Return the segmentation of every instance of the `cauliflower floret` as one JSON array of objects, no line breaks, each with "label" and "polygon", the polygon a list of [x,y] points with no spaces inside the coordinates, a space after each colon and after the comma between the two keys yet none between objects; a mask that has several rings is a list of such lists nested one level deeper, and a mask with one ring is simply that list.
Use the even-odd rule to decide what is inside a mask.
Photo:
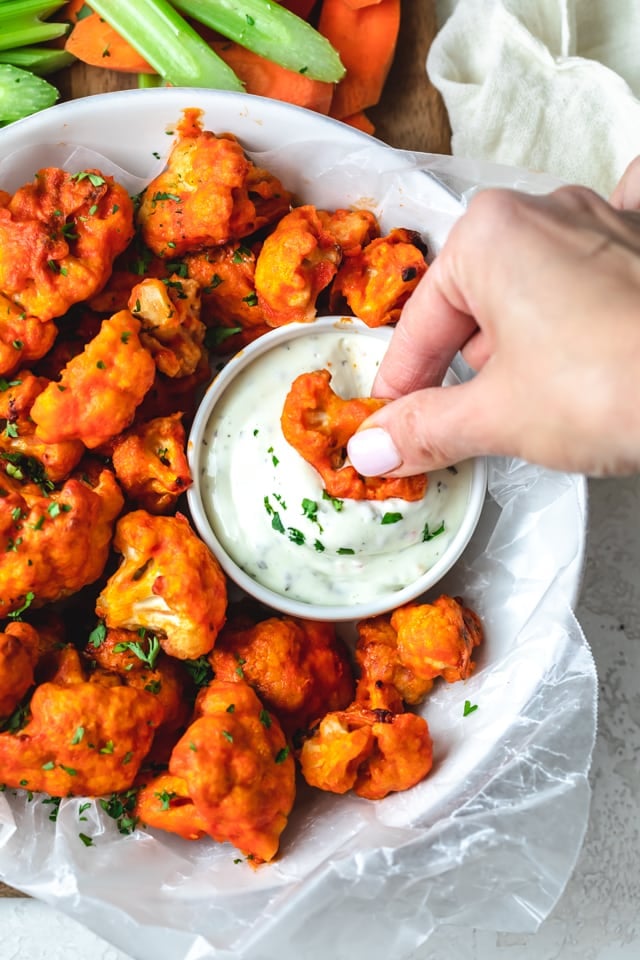
[{"label": "cauliflower floret", "polygon": [[43,321],[29,315],[0,292],[0,377],[10,375],[22,365],[41,358],[48,352],[53,345],[57,335],[57,326],[51,321]]},{"label": "cauliflower floret", "polygon": [[265,240],[257,260],[255,271],[255,287],[259,306],[268,325],[274,327],[293,322],[309,322],[315,319],[317,298],[333,279],[341,259],[340,248],[333,235],[325,226],[316,208],[310,205],[295,208],[281,219],[274,230]]},{"label": "cauliflower floret", "polygon": [[45,493],[34,483],[16,483],[16,470],[22,475],[21,469],[9,463],[14,477],[2,477],[3,494],[0,498],[0,616],[4,617],[20,608],[27,602],[37,606],[69,596],[94,581],[102,574],[108,557],[114,521],[125,503],[112,470],[101,469],[94,480],[84,474],[70,477],[60,489]]},{"label": "cauliflower floret", "polygon": [[200,310],[200,294],[197,282],[174,275],[166,281],[150,278],[144,280],[132,289],[128,303],[129,310],[141,321],[142,329],[140,336],[141,341],[154,358],[158,370],[169,377],[181,377],[193,374],[203,357],[203,343],[206,328],[199,318]]},{"label": "cauliflower floret", "polygon": [[330,388],[331,373],[326,369],[299,375],[293,382],[285,400],[281,417],[282,432],[287,441],[321,476],[328,495],[337,498],[382,500],[392,497],[399,497],[409,501],[421,499],[426,492],[428,479],[426,474],[400,478],[390,477],[362,477],[351,465],[345,465],[347,442],[364,420],[383,405],[386,401],[369,397],[344,400]]},{"label": "cauliflower floret", "polygon": [[51,680],[37,686],[30,701],[30,720],[16,733],[0,733],[0,766],[3,782],[12,787],[46,792],[54,796],[81,795],[96,796],[128,789],[134,781],[142,761],[150,749],[154,734],[162,715],[162,708],[154,694],[119,684],[87,681],[75,649],[68,647],[60,656],[60,668]]},{"label": "cauliflower floret", "polygon": [[440,676],[450,683],[469,678],[476,665],[471,659],[474,648],[482,642],[483,630],[479,617],[458,598],[442,595],[431,604],[410,604],[395,610],[391,616],[391,625],[397,634],[397,649],[401,663],[419,677],[427,680]]},{"label": "cauliflower floret", "polygon": [[433,685],[433,681],[416,676],[412,670],[401,662],[397,646],[397,634],[391,625],[389,616],[384,615],[357,623],[358,638],[355,650],[355,658],[360,671],[356,692],[356,701],[370,709],[386,709],[402,713],[404,703],[411,705],[420,704]]},{"label": "cauliflower floret", "polygon": [[218,842],[230,842],[256,863],[273,860],[295,798],[295,766],[282,730],[276,718],[267,712],[254,692],[246,683],[215,680],[199,695],[195,719],[173,750],[169,764],[169,773],[184,780],[188,794],[207,826],[207,832]]},{"label": "cauliflower floret", "polygon": [[5,206],[0,206],[0,292],[29,316],[45,321],[61,316],[74,304],[89,298],[104,285],[110,275],[115,257],[125,249],[134,234],[133,204],[125,189],[97,170],[86,170],[72,175],[59,168],[44,168],[37,173],[33,183],[21,187]]},{"label": "cauliflower floret", "polygon": [[263,703],[277,716],[285,732],[290,735],[309,726],[328,711],[346,707],[353,698],[354,687],[347,649],[337,636],[333,624],[287,618],[272,617],[250,626],[231,624],[223,629],[209,658],[217,679],[233,681],[241,677],[255,689]]},{"label": "cauliflower floret", "polygon": [[207,823],[189,796],[186,782],[183,778],[167,773],[163,773],[149,780],[137,795],[134,816],[147,826],[176,834],[186,840],[197,840],[207,835]]},{"label": "cauliflower floret", "polygon": [[123,555],[123,562],[109,580],[97,599],[96,612],[110,628],[147,629],[156,635],[165,651],[179,659],[195,659],[210,652],[225,619],[227,602],[226,581],[218,562],[181,514],[171,517],[153,516],[142,509],[126,514],[118,523],[113,543],[114,548]]},{"label": "cauliflower floret", "polygon": [[8,624],[0,635],[0,719],[10,715],[30,688],[34,683],[34,667],[38,658],[38,639],[36,629],[22,621]]},{"label": "cauliflower floret", "polygon": [[132,428],[113,441],[112,458],[114,470],[128,500],[154,514],[168,513],[175,505],[179,496],[187,490],[192,482],[191,474],[185,452],[186,436],[181,422],[182,414],[176,413],[168,417],[158,418]]},{"label": "cauliflower floret", "polygon": [[353,703],[347,710],[327,714],[303,745],[299,757],[303,776],[310,785],[335,793],[344,793],[351,789],[358,795],[371,800],[384,798],[389,792],[406,790],[418,783],[427,775],[432,765],[432,742],[427,723],[422,717],[411,713],[395,713],[385,710],[371,710]]},{"label": "cauliflower floret", "polygon": [[85,347],[84,351],[70,360],[63,370],[60,382],[52,383],[36,398],[30,414],[36,425],[36,436],[47,444],[67,440],[81,440],[90,450],[99,446],[118,434],[132,422],[136,409],[154,382],[156,367],[151,356],[139,339],[140,323],[127,311],[121,311],[102,323],[98,334]]}]

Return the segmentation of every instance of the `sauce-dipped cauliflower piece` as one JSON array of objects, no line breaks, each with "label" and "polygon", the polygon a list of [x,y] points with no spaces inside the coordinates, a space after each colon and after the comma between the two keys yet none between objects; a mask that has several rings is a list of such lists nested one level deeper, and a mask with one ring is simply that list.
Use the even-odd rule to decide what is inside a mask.
[{"label": "sauce-dipped cauliflower piece", "polygon": [[276,220],[288,210],[291,196],[276,177],[252,163],[235,137],[230,134],[217,135],[201,129],[196,111],[185,111],[185,116],[178,129],[179,136],[169,156],[166,169],[150,183],[144,194],[138,215],[143,238],[149,249],[159,256],[171,259],[189,252],[243,238]]},{"label": "sauce-dipped cauliflower piece", "polygon": [[273,860],[295,798],[295,767],[280,724],[264,707],[255,692],[244,682],[228,682],[215,680],[198,696],[195,719],[173,749],[169,765],[169,773],[184,780],[189,795],[206,824],[209,835],[219,842],[230,842],[256,863]]},{"label": "sauce-dipped cauliflower piece", "polygon": [[58,443],[46,443],[37,437],[31,411],[36,398],[45,390],[49,383],[47,378],[35,376],[32,372],[23,369],[17,372],[14,380],[8,382],[6,389],[0,392],[0,421],[4,421],[4,426],[0,435],[0,450],[13,456],[18,455],[34,459],[42,465],[44,478],[54,483],[64,480],[78,464],[85,452],[85,445],[78,439],[64,440]]},{"label": "sauce-dipped cauliflower piece", "polygon": [[108,557],[114,522],[123,507],[124,499],[112,471],[105,468],[95,471],[95,476],[89,476],[85,469],[79,476],[72,475],[59,490],[44,491],[35,483],[17,483],[16,470],[22,475],[22,468],[9,463],[6,468],[13,467],[13,477],[5,476],[1,482],[5,495],[0,498],[0,618],[16,611],[29,599],[35,607],[69,596],[94,581],[102,574]]},{"label": "sauce-dipped cauliflower piece", "polygon": [[283,617],[271,617],[253,625],[231,623],[223,629],[210,656],[210,660],[216,679],[232,681],[243,679],[255,689],[264,705],[277,716],[285,732],[290,735],[309,726],[329,711],[346,707],[353,699],[354,685],[347,649],[337,636],[333,624]]},{"label": "sauce-dipped cauliflower piece", "polygon": [[133,203],[124,188],[97,170],[87,170],[72,174],[50,166],[37,172],[33,182],[22,187],[4,204],[0,203],[0,292],[29,316],[45,321],[61,316],[74,304],[87,299],[100,290],[110,276],[115,257],[125,249],[134,234]]},{"label": "sauce-dipped cauliflower piece", "polygon": [[386,236],[375,239],[354,256],[345,257],[333,282],[331,290],[331,308],[339,311],[342,298],[348,305],[350,311],[371,327],[375,327],[396,322],[399,318],[401,309],[427,269],[422,241],[417,232],[397,227]]},{"label": "sauce-dipped cauliflower piece", "polygon": [[431,604],[410,604],[395,610],[391,616],[390,624],[397,634],[397,648],[400,661],[417,676],[427,680],[440,676],[450,683],[469,678],[475,667],[472,657],[473,649],[483,641],[483,631],[481,623],[475,612],[464,606],[460,599],[442,595]]},{"label": "sauce-dipped cauliflower piece", "polygon": [[56,325],[51,321],[43,321],[29,315],[8,298],[0,293],[0,376],[6,376],[13,373],[21,366],[44,356],[54,344],[58,331]]},{"label": "sauce-dipped cauliflower piece", "polygon": [[355,658],[359,671],[356,692],[356,701],[370,709],[387,709],[397,712],[403,712],[404,704],[415,705],[421,702],[433,686],[433,681],[416,676],[414,672],[401,662],[397,646],[397,634],[391,625],[389,615],[383,615],[358,622],[356,626],[358,635],[355,651]]},{"label": "sauce-dipped cauliflower piece", "polygon": [[203,343],[206,329],[200,318],[200,290],[196,281],[174,275],[166,281],[154,278],[148,278],[134,286],[129,297],[128,308],[140,321],[142,325],[140,340],[154,358],[158,370],[169,377],[182,377],[191,375],[195,372],[204,355]]},{"label": "sauce-dipped cauliflower piece", "polygon": [[334,237],[340,248],[343,257],[349,257],[361,253],[364,247],[380,236],[380,227],[376,217],[372,212],[363,209],[357,210],[340,209],[333,211],[319,211],[320,216],[326,228]]},{"label": "sauce-dipped cauliflower piece", "polygon": [[266,238],[257,259],[255,274],[255,286],[258,303],[267,325],[275,327],[292,322],[310,322],[316,318],[318,296],[333,280],[341,260],[341,250],[334,236],[326,227],[317,209],[309,204],[294,209],[280,220],[275,228]]},{"label": "sauce-dipped cauliflower piece", "polygon": [[117,525],[112,546],[124,556],[120,567],[110,578],[97,599],[96,613],[110,628],[145,629],[156,635],[164,651],[179,659],[195,659],[209,653],[225,620],[227,601],[226,580],[217,560],[193,531],[186,517],[180,514],[170,517],[154,516],[143,510],[137,510],[123,516]]},{"label": "sauce-dipped cauliflower piece", "polygon": [[31,625],[19,621],[7,624],[0,636],[0,719],[8,717],[20,702],[23,697],[35,682],[34,669],[38,659],[38,641],[37,632]]},{"label": "sauce-dipped cauliflower piece", "polygon": [[156,366],[149,352],[142,344],[139,337],[140,322],[125,310],[102,322],[99,333],[87,343],[83,351],[68,362],[62,372],[60,381],[51,383],[36,399],[31,410],[31,416],[36,425],[36,437],[47,443],[56,443],[66,440],[81,440],[90,450],[97,447],[116,436],[132,422],[136,409],[154,382]]},{"label": "sauce-dipped cauliflower piece", "polygon": [[409,789],[424,778],[432,767],[432,742],[427,723],[422,717],[412,713],[397,713],[382,709],[370,709],[355,703],[345,710],[328,713],[303,744],[299,756],[303,776],[311,786],[341,794],[351,789],[359,796],[373,800],[382,798],[391,792]]},{"label": "sauce-dipped cauliflower piece", "polygon": [[14,733],[0,733],[0,766],[3,782],[12,787],[22,787],[56,796],[97,796],[128,789],[134,781],[143,760],[149,751],[163,711],[158,701],[151,693],[119,684],[116,676],[103,683],[99,678],[88,679],[81,665],[77,651],[70,646],[59,652],[59,668],[52,678],[37,686],[30,701],[30,718],[23,728]]},{"label": "sauce-dipped cauliflower piece", "polygon": [[159,418],[134,426],[116,438],[112,446],[112,461],[114,470],[128,500],[154,514],[169,513],[175,505],[180,495],[188,489],[192,482],[191,474],[185,452],[186,439],[181,413],[177,412],[170,416]]},{"label": "sauce-dipped cauliflower piece", "polygon": [[167,773],[161,773],[144,784],[137,794],[134,816],[146,826],[159,829],[176,834],[186,840],[197,840],[207,835],[207,822],[195,805],[189,794],[186,782],[183,778]]},{"label": "sauce-dipped cauliflower piece", "polygon": [[409,501],[421,499],[426,492],[428,481],[426,473],[402,478],[387,477],[363,477],[350,465],[345,464],[347,442],[364,420],[386,402],[372,397],[343,399],[330,388],[331,374],[327,369],[301,374],[294,380],[285,400],[281,417],[282,432],[287,441],[321,476],[328,495],[337,498],[382,500],[392,497],[399,497]]}]

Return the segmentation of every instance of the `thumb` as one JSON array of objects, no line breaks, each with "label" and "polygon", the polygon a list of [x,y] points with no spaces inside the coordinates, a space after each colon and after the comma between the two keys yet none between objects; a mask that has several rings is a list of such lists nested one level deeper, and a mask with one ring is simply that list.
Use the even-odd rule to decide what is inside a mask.
[{"label": "thumb", "polygon": [[352,466],[363,476],[378,476],[383,475],[406,476],[440,469],[473,456],[498,452],[494,447],[496,439],[493,432],[500,427],[493,416],[483,416],[482,410],[495,410],[487,395],[486,384],[479,384],[480,374],[472,380],[455,386],[426,388],[391,401],[366,420],[348,442],[347,453]]}]

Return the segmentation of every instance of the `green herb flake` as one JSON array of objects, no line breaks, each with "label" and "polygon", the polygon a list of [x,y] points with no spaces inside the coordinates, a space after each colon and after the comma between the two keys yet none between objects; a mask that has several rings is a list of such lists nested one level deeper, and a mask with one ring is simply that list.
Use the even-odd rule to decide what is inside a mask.
[{"label": "green herb flake", "polygon": [[95,628],[89,633],[88,643],[96,649],[100,647],[106,638],[107,632],[106,624],[102,621],[99,621]]},{"label": "green herb flake", "polygon": [[43,766],[40,768],[47,771],[53,770],[55,767],[55,762],[53,761],[49,761],[41,765]]},{"label": "green herb flake", "polygon": [[82,842],[86,847],[90,847],[95,845],[93,839],[87,835],[81,832],[79,833],[79,837]]},{"label": "green herb flake", "polygon": [[19,434],[17,425],[15,423],[7,422],[5,429],[5,435],[10,438],[18,438]]},{"label": "green herb flake", "polygon": [[275,764],[281,764],[286,760],[289,755],[290,749],[288,746],[286,746],[279,750],[275,757]]},{"label": "green herb flake", "polygon": [[235,704],[231,702],[226,709],[227,714],[228,713],[234,713],[235,711]]},{"label": "green herb flake", "polygon": [[287,532],[289,540],[297,545],[304,545],[306,538],[304,533],[297,529],[292,527],[288,527]]},{"label": "green herb flake", "polygon": [[260,722],[264,725],[266,729],[270,728],[272,724],[272,719],[270,715],[266,709],[261,709],[259,716]]},{"label": "green herb flake", "polygon": [[71,745],[76,745],[80,743],[84,737],[85,729],[83,726],[78,726],[71,740]]},{"label": "green herb flake", "polygon": [[428,522],[425,524],[422,535],[422,542],[427,542],[433,539],[437,536],[443,533],[445,529],[445,524],[443,520],[439,526],[435,531],[430,531]]},{"label": "green herb flake", "polygon": [[128,343],[131,336],[131,333],[128,331],[123,331],[121,334],[120,338],[122,343],[126,344]]},{"label": "green herb flake", "polygon": [[355,554],[355,550],[349,547],[341,547],[336,550],[337,554],[342,555],[351,555]]},{"label": "green herb flake", "polygon": [[471,704],[470,700],[465,700],[463,710],[463,716],[465,717],[476,711],[478,708],[478,704]]},{"label": "green herb flake", "polygon": [[386,525],[395,524],[403,519],[403,514],[398,512],[386,512],[381,519],[381,524]]},{"label": "green herb flake", "polygon": [[320,553],[325,551],[325,547],[324,545],[320,540],[316,539],[313,544],[315,551]]},{"label": "green herb flake", "polygon": [[223,737],[230,743],[233,743],[233,735],[228,731],[223,729],[222,733]]},{"label": "green herb flake", "polygon": [[344,501],[339,499],[335,498],[328,494],[326,490],[323,490],[323,495],[322,493],[323,500],[326,500],[330,502],[336,512],[342,512],[344,505]]}]

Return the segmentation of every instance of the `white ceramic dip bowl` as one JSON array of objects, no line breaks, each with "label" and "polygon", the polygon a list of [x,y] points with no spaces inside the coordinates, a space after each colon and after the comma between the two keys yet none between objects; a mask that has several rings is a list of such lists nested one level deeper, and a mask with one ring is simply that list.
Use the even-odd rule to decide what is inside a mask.
[{"label": "white ceramic dip bowl", "polygon": [[[279,421],[290,385],[299,374],[327,368],[332,375],[331,389],[344,399],[369,396],[375,373],[393,332],[389,327],[370,328],[360,321],[346,317],[322,317],[311,323],[293,323],[271,331],[234,356],[213,380],[202,401],[189,435],[188,454],[194,482],[187,495],[194,524],[228,575],[243,591],[270,607],[288,615],[341,622],[378,615],[417,598],[436,585],[458,560],[478,523],[486,492],[486,464],[482,457],[430,474],[425,497],[412,502],[396,497],[383,500],[336,499],[327,495],[320,474],[285,440]],[[457,382],[451,372],[444,383]]]}]

